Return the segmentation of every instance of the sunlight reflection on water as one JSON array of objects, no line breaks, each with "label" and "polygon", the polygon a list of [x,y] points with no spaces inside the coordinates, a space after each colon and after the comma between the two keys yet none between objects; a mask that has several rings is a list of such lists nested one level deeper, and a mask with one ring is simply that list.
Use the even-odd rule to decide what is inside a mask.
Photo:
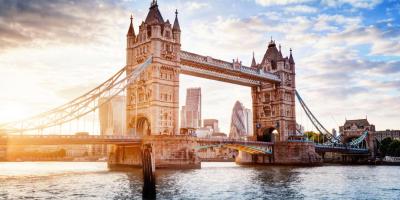
[{"label": "sunlight reflection on water", "polygon": [[[400,167],[392,166],[334,166],[312,167],[256,166],[240,166],[233,163],[202,163],[202,169],[186,170],[157,170],[157,199],[164,199],[301,199],[397,199],[400,194],[400,183],[398,179],[400,175]],[[141,169],[134,169],[124,172],[108,171],[106,163],[40,162],[33,163],[29,162],[15,163],[0,163],[0,199],[21,199],[25,198],[32,199],[141,199],[142,182]]]}]

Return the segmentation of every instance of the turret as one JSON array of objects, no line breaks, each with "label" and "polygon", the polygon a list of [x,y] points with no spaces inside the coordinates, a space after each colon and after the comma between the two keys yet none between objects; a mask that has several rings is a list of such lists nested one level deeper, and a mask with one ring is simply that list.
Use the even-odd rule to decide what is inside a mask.
[{"label": "turret", "polygon": [[136,40],[136,36],[133,25],[133,19],[132,14],[130,18],[130,23],[129,28],[127,34],[127,41],[126,58],[126,62],[127,66],[131,66],[134,65],[134,47]]},{"label": "turret", "polygon": [[133,25],[133,18],[131,14],[130,20],[130,24],[127,34],[127,48],[132,48],[134,43],[135,43],[136,37],[136,36]]},{"label": "turret", "polygon": [[253,52],[253,56],[251,66],[252,68],[256,68],[257,66],[255,59],[254,50]]},{"label": "turret", "polygon": [[292,50],[290,47],[290,52],[289,63],[294,65],[295,64],[292,54]]},{"label": "turret", "polygon": [[175,14],[175,18],[172,31],[173,31],[173,37],[177,43],[180,43],[180,39],[181,31],[178,19],[178,11],[176,10]]},{"label": "turret", "polygon": [[290,68],[294,73],[295,69],[295,64],[294,59],[292,55],[292,50],[290,47],[290,51],[289,62],[288,60]]}]

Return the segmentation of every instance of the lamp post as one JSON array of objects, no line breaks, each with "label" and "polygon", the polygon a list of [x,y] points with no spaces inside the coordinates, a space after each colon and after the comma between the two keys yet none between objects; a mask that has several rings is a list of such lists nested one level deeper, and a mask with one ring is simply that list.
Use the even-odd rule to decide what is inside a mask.
[{"label": "lamp post", "polygon": [[274,136],[274,142],[278,141],[276,140],[278,139],[276,139],[279,134],[279,133],[275,128],[272,132],[272,133]]}]

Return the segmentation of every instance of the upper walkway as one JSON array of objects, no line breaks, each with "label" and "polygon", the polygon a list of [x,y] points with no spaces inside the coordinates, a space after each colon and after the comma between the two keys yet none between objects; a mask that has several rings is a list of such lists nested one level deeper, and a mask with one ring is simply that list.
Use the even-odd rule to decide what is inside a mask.
[{"label": "upper walkway", "polygon": [[240,65],[236,66],[232,63],[212,58],[213,57],[199,55],[197,54],[185,51],[180,51],[181,67],[181,73],[219,81],[221,81],[247,86],[256,86],[261,84],[261,82],[277,83],[281,81],[281,80],[277,75],[258,69],[244,66]]}]

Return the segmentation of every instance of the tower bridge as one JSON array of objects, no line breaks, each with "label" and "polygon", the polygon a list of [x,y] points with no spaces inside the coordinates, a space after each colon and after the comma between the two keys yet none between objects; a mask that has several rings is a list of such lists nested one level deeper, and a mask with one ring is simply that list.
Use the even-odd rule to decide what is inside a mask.
[{"label": "tower bridge", "polygon": [[[97,110],[103,105],[119,95],[126,94],[126,102],[125,131],[119,136],[93,136],[82,138],[71,136],[13,136],[0,138],[4,145],[12,140],[16,143],[47,144],[76,144],[91,143],[111,144],[115,146],[114,151],[110,154],[109,161],[110,166],[126,165],[131,166],[142,166],[142,145],[146,146],[147,152],[152,148],[156,167],[199,167],[200,163],[196,156],[196,148],[200,148],[215,145],[220,145],[240,151],[236,162],[245,163],[298,164],[320,164],[320,157],[316,152],[320,147],[311,142],[291,140],[290,137],[296,136],[296,122],[295,103],[296,93],[295,70],[296,66],[291,49],[289,54],[286,58],[273,40],[269,41],[264,57],[258,65],[253,55],[251,67],[244,66],[238,60],[230,62],[181,50],[181,29],[176,11],[173,25],[164,20],[159,10],[157,1],[152,1],[146,19],[140,24],[138,34],[133,26],[132,16],[127,34],[126,65],[109,79],[91,91],[63,105],[44,113],[23,120],[0,125],[0,131],[10,134],[31,132],[37,130],[39,134],[45,129],[64,126],[72,121],[81,119]],[[184,74],[251,87],[254,137],[250,141],[220,140],[206,140],[179,134],[179,78],[180,74]],[[329,133],[319,122],[297,94],[302,106],[318,130],[331,138],[329,142],[337,144],[338,140]],[[336,147],[332,149],[343,149],[348,147]]]}]

